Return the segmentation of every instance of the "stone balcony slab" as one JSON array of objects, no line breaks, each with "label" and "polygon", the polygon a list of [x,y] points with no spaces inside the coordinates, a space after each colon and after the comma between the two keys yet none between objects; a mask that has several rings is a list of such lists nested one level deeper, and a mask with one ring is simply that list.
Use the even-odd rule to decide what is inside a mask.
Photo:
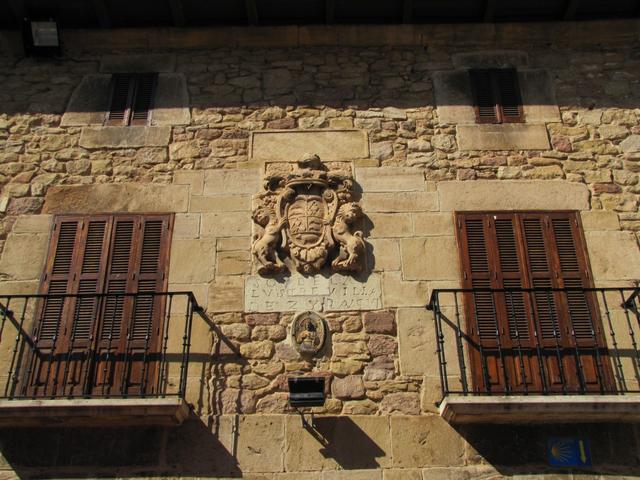
[{"label": "stone balcony slab", "polygon": [[640,395],[559,395],[555,396],[545,395],[529,395],[527,396],[464,396],[446,396],[439,407],[440,415],[448,422],[454,424],[474,424],[561,423],[626,422],[640,422]]},{"label": "stone balcony slab", "polygon": [[175,397],[163,398],[82,399],[37,399],[15,400],[0,400],[0,428],[11,427],[66,427],[79,426],[88,427],[154,425],[163,426],[178,426],[189,416],[189,409],[184,399]]}]

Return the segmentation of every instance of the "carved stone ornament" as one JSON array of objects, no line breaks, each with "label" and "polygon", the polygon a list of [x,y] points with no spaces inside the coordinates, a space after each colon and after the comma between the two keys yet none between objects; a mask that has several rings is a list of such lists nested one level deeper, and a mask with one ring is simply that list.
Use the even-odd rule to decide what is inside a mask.
[{"label": "carved stone ornament", "polygon": [[312,311],[307,311],[298,314],[294,317],[291,330],[292,342],[297,351],[302,354],[317,354],[323,347],[325,342],[326,332],[325,322],[322,316]]},{"label": "carved stone ornament", "polygon": [[353,181],[350,174],[341,170],[329,171],[317,155],[305,154],[288,173],[274,173],[265,177],[265,192],[254,197],[253,219],[260,232],[254,236],[252,251],[258,265],[258,274],[275,274],[289,269],[284,260],[289,258],[295,269],[304,274],[318,273],[328,261],[334,271],[359,271],[363,269],[365,246],[360,230],[353,231],[353,225],[362,215],[361,207],[353,199]]}]

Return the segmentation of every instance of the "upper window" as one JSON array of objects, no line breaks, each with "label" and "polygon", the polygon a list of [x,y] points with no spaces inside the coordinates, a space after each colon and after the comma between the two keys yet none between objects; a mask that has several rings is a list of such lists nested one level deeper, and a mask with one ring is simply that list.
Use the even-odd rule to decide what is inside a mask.
[{"label": "upper window", "polygon": [[524,121],[523,109],[517,73],[515,69],[484,69],[482,70],[470,70],[469,72],[474,98],[474,104],[477,123],[518,123]]},{"label": "upper window", "polygon": [[108,125],[126,126],[131,125],[148,125],[150,121],[157,78],[157,73],[144,73],[142,74],[115,74],[112,79],[111,86],[111,94],[106,123]]}]

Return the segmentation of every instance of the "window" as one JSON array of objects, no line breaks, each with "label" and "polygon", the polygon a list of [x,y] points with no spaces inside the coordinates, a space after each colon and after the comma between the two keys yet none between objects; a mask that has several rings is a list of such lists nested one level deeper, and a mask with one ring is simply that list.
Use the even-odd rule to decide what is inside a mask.
[{"label": "window", "polygon": [[[115,294],[157,292],[166,291],[170,235],[173,220],[171,215],[122,215],[62,216],[56,218],[40,293],[46,296],[38,307],[34,336],[36,352],[27,380],[31,395],[38,396],[41,392],[62,391],[71,395],[87,392],[103,395],[151,393],[155,385],[154,377],[158,374],[155,363],[146,361],[158,348],[163,319],[163,298],[156,296],[119,296]],[[87,295],[72,298],[55,295]],[[112,294],[101,297],[94,294]]]},{"label": "window", "polygon": [[520,91],[518,83],[518,76],[515,69],[488,69],[486,70],[470,70],[469,72],[474,99],[474,104],[477,123],[519,123],[524,121],[523,110]]},{"label": "window", "polygon": [[[612,376],[595,296],[583,289],[592,286],[580,223],[575,212],[532,213],[457,213],[456,225],[462,268],[464,288],[474,290],[465,296],[465,312],[472,343],[476,346],[470,353],[474,384],[477,390],[543,391],[543,385],[550,391],[578,391],[582,386],[586,390],[612,391]],[[522,289],[539,289],[532,292],[514,290],[495,292],[488,289]]]},{"label": "window", "polygon": [[106,124],[115,126],[142,125],[148,125],[150,121],[151,113],[153,106],[153,101],[157,79],[157,74],[153,73],[145,73],[143,74],[117,74],[113,75],[111,83],[111,93],[109,107]]}]

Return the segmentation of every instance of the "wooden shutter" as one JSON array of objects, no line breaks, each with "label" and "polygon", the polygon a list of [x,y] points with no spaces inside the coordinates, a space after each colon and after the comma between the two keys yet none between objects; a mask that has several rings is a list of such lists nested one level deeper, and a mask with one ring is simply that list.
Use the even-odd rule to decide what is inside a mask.
[{"label": "wooden shutter", "polygon": [[[542,388],[542,381],[551,390],[567,387],[576,391],[584,380],[588,389],[608,384],[608,370],[596,364],[596,349],[605,347],[595,297],[581,290],[564,292],[540,291],[533,294],[476,292],[466,297],[465,304],[469,332],[483,350],[471,354],[476,371],[476,384],[485,389],[508,384],[510,389]],[[588,288],[590,284],[587,258],[578,217],[574,212],[554,212],[550,213],[473,213],[456,215],[465,288],[550,288]],[[499,361],[493,353],[495,348],[503,349]],[[581,374],[575,365],[579,358]],[[543,348],[543,356],[536,349]]]},{"label": "wooden shutter", "polygon": [[106,125],[147,125],[150,119],[157,78],[157,74],[153,73],[147,73],[143,74],[117,74],[113,76],[112,83],[112,89],[110,105]]},{"label": "wooden shutter", "polygon": [[476,119],[477,123],[514,123],[523,121],[523,110],[516,69],[488,69],[486,70],[470,70],[470,77],[475,105]]},{"label": "wooden shutter", "polygon": [[490,70],[472,70],[470,73],[471,84],[475,102],[476,119],[477,123],[499,123],[497,99],[495,95],[492,75]]}]

